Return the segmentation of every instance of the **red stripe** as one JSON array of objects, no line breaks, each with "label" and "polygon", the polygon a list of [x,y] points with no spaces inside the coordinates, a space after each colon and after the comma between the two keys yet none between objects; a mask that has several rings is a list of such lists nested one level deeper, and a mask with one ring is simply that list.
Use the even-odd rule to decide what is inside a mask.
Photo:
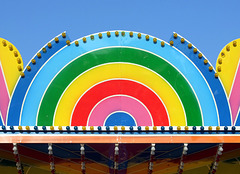
[{"label": "red stripe", "polygon": [[129,80],[110,80],[98,84],[87,91],[80,99],[76,105],[72,116],[72,120],[71,125],[74,126],[86,126],[87,124],[88,117],[91,111],[96,104],[103,99],[109,96],[120,94],[127,95],[131,96],[139,100],[147,107],[151,114],[153,119],[153,124],[156,126],[168,126],[169,122],[167,112],[162,102],[156,94],[151,90],[145,86],[139,83]]}]

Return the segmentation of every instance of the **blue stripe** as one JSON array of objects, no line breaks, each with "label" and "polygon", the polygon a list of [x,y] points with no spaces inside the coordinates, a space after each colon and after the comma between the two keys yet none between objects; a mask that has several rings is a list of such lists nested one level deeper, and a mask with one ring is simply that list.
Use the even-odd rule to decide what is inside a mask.
[{"label": "blue stripe", "polygon": [[[209,63],[205,64],[204,64],[203,60],[207,58],[202,57],[200,60],[198,57],[199,52],[195,53],[193,53],[193,46],[190,50],[188,47],[189,42],[185,41],[184,43],[181,43],[181,37],[174,38],[173,34],[170,40],[174,41],[174,47],[175,47],[181,51],[188,57],[192,60],[192,61],[198,68],[204,76],[206,79],[214,96],[216,103],[218,111],[219,117],[220,126],[231,126],[231,114],[229,105],[227,97],[223,87],[219,79],[214,77],[215,72],[214,70],[210,71],[209,71],[208,67],[211,65]],[[216,122],[211,122],[211,120],[204,125],[207,126],[218,126],[214,123]],[[205,115],[205,117],[209,117],[210,115]],[[211,115],[212,118],[214,116],[212,115]],[[202,97],[206,97],[205,95]],[[214,117],[216,117],[215,114]]]},{"label": "blue stripe", "polygon": [[235,124],[235,126],[240,126],[240,112],[238,112],[237,120]]},{"label": "blue stripe", "polygon": [[[40,59],[36,56],[33,58],[36,60],[36,64],[32,64],[31,62],[27,65],[31,67],[31,71],[24,70],[25,77],[24,78],[20,78],[14,91],[10,102],[9,108],[7,121],[7,125],[16,126],[14,125],[19,125],[19,121],[21,109],[25,94],[26,94],[28,88],[34,77],[43,65],[53,54],[64,46],[66,45],[66,40],[69,40],[69,37],[64,38],[61,36],[59,36],[59,43],[55,43],[54,39],[51,43],[52,44],[52,48],[50,48],[46,47],[47,53],[43,53],[42,49],[40,52],[42,57]],[[31,119],[32,117],[36,117],[36,115],[34,116],[30,116],[25,119]]]},{"label": "blue stripe", "polygon": [[2,121],[3,121],[3,118],[1,112],[0,113],[0,118],[1,116],[0,121],[0,126],[3,126],[4,125]]},{"label": "blue stripe", "polygon": [[135,121],[131,115],[125,112],[119,111],[114,113],[113,113],[107,118],[104,126],[136,126],[136,122]]}]

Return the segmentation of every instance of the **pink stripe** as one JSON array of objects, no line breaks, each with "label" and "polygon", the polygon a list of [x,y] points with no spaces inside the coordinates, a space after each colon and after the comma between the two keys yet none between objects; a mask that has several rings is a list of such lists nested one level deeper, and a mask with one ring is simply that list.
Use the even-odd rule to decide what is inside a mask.
[{"label": "pink stripe", "polygon": [[236,75],[232,89],[229,102],[230,102],[230,105],[232,113],[232,119],[234,125],[235,121],[235,120],[237,116],[238,111],[240,104],[240,90],[239,92],[240,88],[240,72],[239,63],[238,65],[237,73]]},{"label": "pink stripe", "polygon": [[6,81],[5,83],[3,71],[1,65],[0,67],[0,108],[2,115],[4,123],[6,122],[7,108],[8,110],[9,98],[8,91]]},{"label": "pink stripe", "polygon": [[103,125],[105,120],[109,114],[110,114],[116,111],[125,111],[133,116],[138,126],[151,126],[152,124],[151,116],[150,114],[144,105],[135,99],[131,97],[125,96],[112,96],[108,98],[106,98],[96,105],[94,109],[92,111],[89,117],[89,120],[88,125],[90,126]]}]

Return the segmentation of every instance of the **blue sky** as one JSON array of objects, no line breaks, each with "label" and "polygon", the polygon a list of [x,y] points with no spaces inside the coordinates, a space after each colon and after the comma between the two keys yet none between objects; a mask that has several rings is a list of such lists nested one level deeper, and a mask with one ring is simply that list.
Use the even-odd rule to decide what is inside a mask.
[{"label": "blue sky", "polygon": [[147,1],[135,0],[124,0],[120,1],[114,0],[70,0],[66,1],[60,0],[43,0],[39,1],[25,0],[0,0],[0,37],[8,40],[16,46],[22,55],[25,65],[40,48],[50,40],[65,30],[72,40],[94,33],[110,30],[124,30],[142,32],[159,38],[168,41],[173,32],[177,32],[191,42],[215,65],[216,60],[219,53],[224,46],[231,41],[240,37],[240,29],[239,12],[240,0],[158,0],[151,0]]}]

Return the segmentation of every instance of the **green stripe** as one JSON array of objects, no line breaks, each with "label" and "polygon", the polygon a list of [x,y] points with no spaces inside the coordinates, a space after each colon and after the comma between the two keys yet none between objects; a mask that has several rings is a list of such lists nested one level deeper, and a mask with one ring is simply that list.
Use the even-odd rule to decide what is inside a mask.
[{"label": "green stripe", "polygon": [[183,104],[186,114],[187,121],[189,126],[198,126],[202,125],[202,120],[200,108],[197,100],[195,95],[190,86],[186,80],[176,69],[163,59],[148,52],[136,49],[130,48],[118,48],[107,48],[91,52],[81,56],[72,62],[61,71],[55,78],[50,85],[46,92],[41,104],[38,116],[38,126],[49,126],[53,124],[53,120],[55,109],[60,98],[66,87],[78,76],[85,71],[95,66],[100,65],[105,63],[116,62],[127,62],[136,64],[141,65],[150,69],[154,71],[163,77],[172,86],[179,96]]}]

